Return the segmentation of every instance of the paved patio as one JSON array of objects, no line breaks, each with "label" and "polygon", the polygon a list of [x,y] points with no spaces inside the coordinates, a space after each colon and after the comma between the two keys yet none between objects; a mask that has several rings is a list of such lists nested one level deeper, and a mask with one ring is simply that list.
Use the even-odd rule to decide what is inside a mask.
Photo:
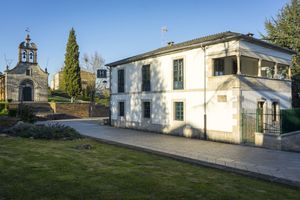
[{"label": "paved patio", "polygon": [[84,135],[99,139],[106,142],[119,144],[142,150],[169,156],[174,158],[209,166],[220,168],[241,173],[250,175],[280,182],[285,182],[289,184],[300,186],[300,153],[279,151],[253,147],[238,145],[213,142],[165,135],[127,129],[123,129],[99,125],[99,120],[95,119],[88,119],[84,120],[65,120],[55,121],[55,123],[59,122],[74,128]]}]

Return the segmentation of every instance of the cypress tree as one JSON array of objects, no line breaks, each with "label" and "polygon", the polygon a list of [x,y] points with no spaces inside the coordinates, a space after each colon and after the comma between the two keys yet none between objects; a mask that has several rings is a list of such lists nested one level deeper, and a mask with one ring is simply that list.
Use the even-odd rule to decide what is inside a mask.
[{"label": "cypress tree", "polygon": [[265,23],[265,28],[268,34],[262,38],[274,44],[291,49],[298,52],[293,58],[292,65],[292,91],[293,103],[292,101],[294,107],[300,107],[300,53],[299,55],[300,49],[300,0],[291,0],[290,3],[285,5],[279,12],[276,18],[269,19]]},{"label": "cypress tree", "polygon": [[76,40],[75,30],[72,28],[70,31],[68,40],[66,48],[65,59],[64,65],[65,64],[63,73],[64,79],[64,84],[65,90],[71,98],[71,102],[74,102],[75,98],[79,96],[81,92],[81,79],[80,75],[79,58],[79,47]]}]

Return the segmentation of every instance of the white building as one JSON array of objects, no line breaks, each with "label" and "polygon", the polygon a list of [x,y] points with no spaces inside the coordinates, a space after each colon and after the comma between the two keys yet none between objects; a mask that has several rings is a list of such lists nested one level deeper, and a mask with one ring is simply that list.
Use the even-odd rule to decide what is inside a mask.
[{"label": "white building", "polygon": [[100,68],[96,69],[96,81],[95,85],[96,89],[96,93],[99,93],[97,94],[102,95],[104,90],[108,90],[110,86],[110,81],[109,67],[105,66],[101,66]]},{"label": "white building", "polygon": [[290,67],[293,51],[273,45],[253,37],[252,33],[247,35],[231,32],[225,32],[176,44],[171,43],[166,47],[114,62],[106,65],[111,67],[111,125],[119,127],[127,127],[190,137],[201,138],[206,137],[212,140],[239,143],[243,142],[242,125],[242,113],[246,110],[255,110],[260,107],[263,111],[271,109],[275,114],[280,109],[286,109],[291,107],[291,83],[290,79],[291,73]]}]

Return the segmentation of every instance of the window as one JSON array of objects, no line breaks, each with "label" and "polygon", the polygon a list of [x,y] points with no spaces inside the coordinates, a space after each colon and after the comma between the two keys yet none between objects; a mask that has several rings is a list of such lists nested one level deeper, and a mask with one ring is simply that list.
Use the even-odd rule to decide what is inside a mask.
[{"label": "window", "polygon": [[234,60],[232,62],[232,74],[237,74],[237,62],[238,61]]},{"label": "window", "polygon": [[34,53],[31,51],[29,54],[29,62],[33,63],[34,59]]},{"label": "window", "polygon": [[118,92],[120,93],[124,92],[124,69],[120,70],[118,70]]},{"label": "window", "polygon": [[24,49],[22,52],[22,58],[21,56],[22,62],[26,62],[27,57],[27,53]]},{"label": "window", "polygon": [[222,58],[217,58],[219,59],[215,59],[214,62],[214,76],[219,76],[224,75],[224,59]]},{"label": "window", "polygon": [[278,102],[272,102],[272,120],[274,121],[278,121]]},{"label": "window", "polygon": [[284,79],[288,78],[288,68],[290,68],[286,65],[278,64],[277,78],[280,79]]},{"label": "window", "polygon": [[184,89],[184,72],[183,59],[178,59],[173,61],[173,88],[176,89]]},{"label": "window", "polygon": [[146,118],[151,118],[151,106],[150,102],[146,101],[148,102],[143,102],[143,117]]},{"label": "window", "polygon": [[26,75],[29,76],[31,75],[31,70],[30,69],[26,69]]},{"label": "window", "polygon": [[124,110],[125,110],[124,102],[119,102],[119,116],[124,117],[124,112],[125,114]]},{"label": "window", "polygon": [[142,91],[150,91],[151,89],[151,84],[150,80],[151,76],[150,71],[150,65],[144,65],[142,68]]},{"label": "window", "polygon": [[107,78],[107,70],[102,69],[98,69],[97,72],[97,78]]},{"label": "window", "polygon": [[175,113],[174,119],[179,121],[183,121],[184,119],[184,103],[182,102],[174,102],[174,108],[175,106],[174,113],[175,111],[174,115]]},{"label": "window", "polygon": [[275,67],[275,63],[273,62],[262,60],[261,65],[261,76],[263,77],[272,78],[274,77]]}]

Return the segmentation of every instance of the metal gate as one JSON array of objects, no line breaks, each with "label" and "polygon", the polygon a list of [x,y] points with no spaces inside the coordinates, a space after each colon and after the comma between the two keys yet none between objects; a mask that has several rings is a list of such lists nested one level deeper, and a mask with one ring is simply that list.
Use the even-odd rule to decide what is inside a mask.
[{"label": "metal gate", "polygon": [[246,111],[242,112],[242,142],[245,143],[250,144],[254,144],[255,142],[255,134],[257,127],[257,114],[254,112],[249,112]]},{"label": "metal gate", "polygon": [[266,133],[278,135],[281,133],[281,117],[279,113],[272,113],[272,111],[268,110],[264,110],[260,108],[257,109],[253,111],[248,111],[244,110],[242,113],[242,142],[245,143],[254,144],[255,142],[255,132]]}]

